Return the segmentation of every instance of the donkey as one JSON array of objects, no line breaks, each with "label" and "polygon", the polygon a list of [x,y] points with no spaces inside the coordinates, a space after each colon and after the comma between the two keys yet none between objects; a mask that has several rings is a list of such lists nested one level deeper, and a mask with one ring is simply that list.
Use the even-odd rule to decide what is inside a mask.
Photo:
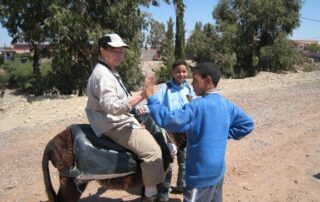
[{"label": "donkey", "polygon": [[[139,161],[134,154],[130,154],[136,163],[136,167],[135,171],[123,176],[118,174],[110,175],[106,178],[82,178],[84,173],[74,172],[75,168],[77,165],[77,155],[75,145],[78,136],[75,136],[76,131],[73,126],[69,126],[50,140],[45,149],[43,154],[42,165],[43,174],[45,187],[48,198],[50,202],[74,202],[78,201],[85,190],[89,181],[98,179],[99,183],[106,188],[111,189],[120,189],[125,190],[130,193],[143,194],[142,178],[140,169],[139,168]],[[173,160],[166,144],[162,144],[164,143],[163,135],[160,135],[158,126],[156,126],[150,116],[143,121],[145,126],[153,135],[161,147],[163,159],[164,170],[165,172]],[[51,161],[54,167],[58,169],[59,173],[60,186],[57,194],[52,185],[49,168],[49,161]],[[83,124],[78,127],[82,129],[82,136],[91,139],[91,143],[83,143],[85,145],[96,144],[93,142],[101,142],[101,139],[97,140],[92,140],[93,135],[96,138],[90,126],[86,124]],[[180,149],[185,146],[185,136],[181,135],[175,135],[171,133],[167,133],[170,140]],[[104,139],[110,143],[115,144],[113,141]],[[116,148],[114,149],[120,151],[122,149]],[[95,159],[90,156],[89,159]],[[115,145],[113,146],[120,147],[119,145]],[[113,166],[118,167],[118,165],[114,165]]]}]

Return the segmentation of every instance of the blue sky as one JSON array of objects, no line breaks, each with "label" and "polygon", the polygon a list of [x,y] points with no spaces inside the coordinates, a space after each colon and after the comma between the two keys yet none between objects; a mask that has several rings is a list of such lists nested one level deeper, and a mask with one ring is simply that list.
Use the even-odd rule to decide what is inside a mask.
[{"label": "blue sky", "polygon": [[[300,16],[304,18],[315,19],[319,21],[313,21],[300,18],[300,27],[294,30],[293,35],[289,38],[296,39],[305,39],[320,40],[320,16],[319,12],[320,4],[320,0],[304,0],[304,3],[300,13]],[[194,27],[195,23],[200,20],[204,24],[208,22],[214,23],[212,16],[212,12],[218,1],[219,0],[185,0],[186,7],[184,19],[186,24],[185,28],[187,32],[187,36],[189,36]],[[165,24],[168,20],[170,16],[175,20],[175,16],[174,9],[173,5],[168,5],[160,1],[161,3],[160,7],[150,7],[148,10],[152,15],[153,18]],[[0,30],[0,47],[11,44],[11,39],[8,35],[7,30],[1,27]]]}]

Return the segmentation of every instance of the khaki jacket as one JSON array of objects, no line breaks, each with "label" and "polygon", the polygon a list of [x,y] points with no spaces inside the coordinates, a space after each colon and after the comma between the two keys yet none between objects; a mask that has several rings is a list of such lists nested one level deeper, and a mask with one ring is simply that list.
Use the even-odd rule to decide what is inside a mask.
[{"label": "khaki jacket", "polygon": [[87,93],[88,99],[86,108],[86,112],[89,122],[95,133],[99,138],[102,134],[111,133],[116,133],[122,130],[128,129],[128,127],[133,128],[141,128],[141,126],[135,118],[129,112],[131,111],[131,107],[129,104],[130,95],[127,95],[125,91],[115,76],[112,71],[102,64],[98,63],[95,67],[88,81],[87,88]]}]

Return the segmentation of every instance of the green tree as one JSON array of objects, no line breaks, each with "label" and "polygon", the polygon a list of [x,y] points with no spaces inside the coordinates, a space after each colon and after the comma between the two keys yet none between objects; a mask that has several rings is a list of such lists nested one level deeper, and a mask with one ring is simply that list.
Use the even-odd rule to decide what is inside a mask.
[{"label": "green tree", "polygon": [[202,28],[203,26],[201,22],[196,22],[193,30],[190,36],[187,41],[186,46],[186,52],[187,58],[191,59],[198,62],[202,60],[202,56],[201,55],[204,51],[205,45],[206,47],[205,40],[205,36],[203,32],[202,33]]},{"label": "green tree", "polygon": [[50,15],[48,8],[50,5],[50,1],[24,1],[20,0],[14,1],[2,0],[1,3],[0,10],[1,24],[7,28],[9,35],[13,38],[12,43],[16,42],[21,41],[28,43],[31,47],[31,51],[33,52],[33,75],[31,83],[32,83],[32,92],[36,95],[42,94],[42,88],[40,68],[40,63],[41,53],[39,49],[39,44],[46,41],[47,31],[46,27],[44,24],[45,19],[49,17]]},{"label": "green tree", "polygon": [[[297,53],[298,51],[294,42],[289,40],[287,40],[287,36],[286,33],[282,33],[280,34],[279,34],[275,41],[274,45],[266,46],[265,46],[261,49],[260,58],[260,64],[262,69],[269,71],[273,71],[277,72],[284,71],[293,70],[294,65],[297,64],[301,63],[301,61],[303,61],[302,55],[301,55]],[[281,69],[278,68],[280,65]]]},{"label": "green tree", "polygon": [[320,45],[316,44],[311,44],[307,46],[307,50],[313,53],[318,52],[320,52]]},{"label": "green tree", "polygon": [[152,49],[160,50],[161,43],[164,37],[165,33],[165,26],[164,24],[152,19],[150,23],[150,32],[148,36],[147,37],[147,44],[149,44]]},{"label": "green tree", "polygon": [[216,34],[213,25],[212,25],[208,23],[206,24],[202,27],[202,23],[201,22],[197,22],[192,33],[187,42],[187,46],[186,47],[188,54],[194,62],[195,61],[199,63],[199,62],[212,61],[213,59],[211,56],[214,51],[215,51],[215,47],[213,45],[213,41],[215,40],[215,36]]},{"label": "green tree", "polygon": [[[272,0],[268,1],[260,0],[220,0],[213,12],[213,17],[216,19],[217,27],[223,38],[226,36],[228,39],[221,39],[229,42],[227,42],[230,46],[229,54],[233,52],[236,56],[236,64],[234,67],[234,73],[239,77],[250,76],[254,76],[257,71],[265,70],[263,65],[261,65],[260,52],[263,47],[274,45],[276,40],[280,34],[285,33],[287,36],[292,33],[293,29],[299,26],[299,12],[302,3],[301,0],[288,1],[286,0]],[[285,67],[278,66],[280,69]],[[233,35],[235,37],[229,37]]]},{"label": "green tree", "polygon": [[175,6],[176,20],[176,28],[175,47],[175,57],[176,59],[180,58],[185,59],[185,30],[184,17],[185,5],[183,1],[184,0],[173,0]]},{"label": "green tree", "polygon": [[167,23],[167,30],[165,34],[164,40],[162,41],[161,46],[160,52],[162,57],[163,65],[156,74],[157,82],[160,83],[166,82],[170,77],[171,67],[174,61],[174,49],[175,51],[174,44],[174,33],[173,29],[174,25],[173,19],[170,17]]},{"label": "green tree", "polygon": [[208,23],[203,26],[201,22],[197,22],[192,33],[187,42],[186,48],[188,57],[189,58],[198,63],[200,62],[211,61],[216,63],[220,65],[222,69],[221,70],[223,74],[227,77],[234,76],[233,67],[236,63],[235,55],[230,49],[231,44],[228,43],[229,41],[227,36],[221,37],[218,33],[216,29],[212,24]]}]

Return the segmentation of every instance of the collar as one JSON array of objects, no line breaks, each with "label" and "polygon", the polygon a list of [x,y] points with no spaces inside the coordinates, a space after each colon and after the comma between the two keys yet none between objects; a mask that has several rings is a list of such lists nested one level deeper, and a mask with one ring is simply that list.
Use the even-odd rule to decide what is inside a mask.
[{"label": "collar", "polygon": [[181,89],[185,87],[187,84],[186,80],[184,80],[182,84],[178,85],[175,83],[173,78],[169,80],[171,81],[170,82],[173,87],[177,89]]},{"label": "collar", "polygon": [[217,94],[218,93],[217,88],[213,88],[208,90],[204,93],[203,97],[204,96],[212,94]]}]

